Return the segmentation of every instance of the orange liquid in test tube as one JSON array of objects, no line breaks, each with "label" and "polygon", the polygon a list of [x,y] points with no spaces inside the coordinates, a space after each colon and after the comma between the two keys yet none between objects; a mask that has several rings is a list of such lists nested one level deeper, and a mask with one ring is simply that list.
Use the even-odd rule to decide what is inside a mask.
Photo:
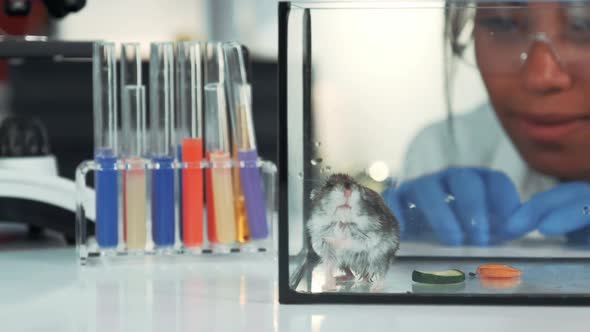
[{"label": "orange liquid in test tube", "polygon": [[196,165],[201,162],[203,155],[203,146],[201,137],[194,139],[184,139],[182,146],[182,158],[184,163],[190,163],[189,166],[182,171],[182,191],[183,203],[182,205],[183,241],[186,247],[191,247],[201,246],[203,242],[203,170]]},{"label": "orange liquid in test tube", "polygon": [[[233,169],[233,186],[234,190],[235,210],[236,215],[237,237],[237,241],[241,243],[247,243],[250,239],[250,234],[248,224],[247,214],[245,200],[241,185],[240,176],[240,169],[239,164],[236,163],[236,165]],[[238,162],[237,153],[238,150],[234,143],[234,161]]]}]

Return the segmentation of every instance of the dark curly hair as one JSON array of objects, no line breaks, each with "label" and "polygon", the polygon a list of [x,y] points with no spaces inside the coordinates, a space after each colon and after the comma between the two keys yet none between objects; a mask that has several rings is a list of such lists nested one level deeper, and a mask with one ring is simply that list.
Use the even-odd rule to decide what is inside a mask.
[{"label": "dark curly hair", "polygon": [[451,97],[452,93],[451,89],[455,68],[455,59],[462,56],[472,37],[472,30],[475,14],[475,1],[459,1],[447,0],[445,4],[444,37],[445,42],[444,49],[444,60],[445,66],[444,78],[446,102],[449,113],[452,109]]},{"label": "dark curly hair", "polygon": [[[447,125],[447,129],[453,142],[455,141],[454,131],[453,110],[452,102],[453,88],[452,90],[456,64],[456,59],[462,56],[473,36],[473,27],[475,15],[475,1],[446,0],[444,11],[444,43],[443,47],[445,68],[444,69],[444,88],[445,104],[448,118]],[[457,144],[452,144],[445,153],[448,155],[453,155],[457,153],[456,148]]]}]

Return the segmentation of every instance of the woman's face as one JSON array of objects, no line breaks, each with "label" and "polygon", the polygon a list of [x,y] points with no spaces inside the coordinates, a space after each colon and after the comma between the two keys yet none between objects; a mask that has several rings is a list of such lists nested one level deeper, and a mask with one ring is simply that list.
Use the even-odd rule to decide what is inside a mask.
[{"label": "woman's face", "polygon": [[498,118],[526,162],[537,171],[566,180],[590,180],[590,5],[586,7],[553,3],[538,3],[519,8],[486,8],[483,4],[477,9],[474,32],[476,60]]}]

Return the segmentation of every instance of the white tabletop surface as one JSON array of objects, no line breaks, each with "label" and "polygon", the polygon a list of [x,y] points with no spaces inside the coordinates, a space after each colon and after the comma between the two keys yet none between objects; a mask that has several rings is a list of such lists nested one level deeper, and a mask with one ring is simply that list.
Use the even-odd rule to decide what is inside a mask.
[{"label": "white tabletop surface", "polygon": [[53,245],[48,248],[31,247],[30,243],[26,246],[11,246],[0,251],[0,331],[7,331],[208,331],[382,331],[510,331],[536,331],[585,330],[588,326],[590,309],[583,307],[535,307],[384,305],[278,305],[276,260],[249,258],[238,260],[236,256],[189,260],[171,261],[159,264],[117,264],[106,267],[88,267],[80,269],[73,249]]}]

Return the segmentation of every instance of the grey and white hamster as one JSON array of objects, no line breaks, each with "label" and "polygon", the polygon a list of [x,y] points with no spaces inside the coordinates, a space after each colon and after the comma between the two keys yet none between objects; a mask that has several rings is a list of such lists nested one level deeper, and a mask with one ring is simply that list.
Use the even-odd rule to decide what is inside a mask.
[{"label": "grey and white hamster", "polygon": [[378,193],[357,183],[353,178],[345,174],[332,174],[322,186],[313,190],[311,194],[311,214],[307,226],[313,249],[328,266],[328,273],[333,275],[337,267],[343,271],[346,277],[370,282],[383,279],[395,257],[400,241],[400,232],[397,220]]}]

